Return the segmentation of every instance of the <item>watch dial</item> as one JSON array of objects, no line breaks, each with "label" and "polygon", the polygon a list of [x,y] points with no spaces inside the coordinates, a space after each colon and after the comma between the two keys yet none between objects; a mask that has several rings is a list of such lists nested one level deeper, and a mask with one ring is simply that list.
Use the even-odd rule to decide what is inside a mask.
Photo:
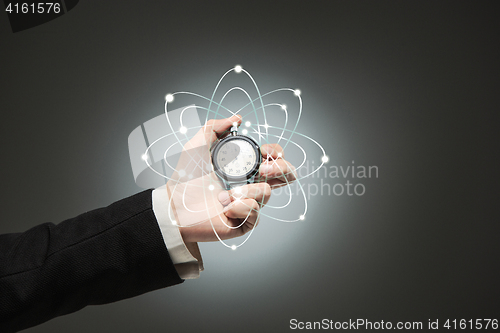
[{"label": "watch dial", "polygon": [[216,157],[219,167],[228,175],[232,177],[244,176],[255,167],[258,161],[254,148],[248,141],[235,139],[237,140],[231,140],[223,144],[220,148]]}]

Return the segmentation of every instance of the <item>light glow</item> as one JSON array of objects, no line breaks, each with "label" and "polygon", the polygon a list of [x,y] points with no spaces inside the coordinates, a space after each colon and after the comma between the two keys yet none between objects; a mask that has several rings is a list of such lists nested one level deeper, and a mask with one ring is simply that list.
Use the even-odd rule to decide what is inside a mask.
[{"label": "light glow", "polygon": [[[210,114],[215,113],[227,112],[226,117],[237,115],[243,118],[249,116],[250,119],[256,119],[255,126],[251,129],[259,138],[262,143],[269,143],[269,137],[277,138],[277,144],[282,140],[285,142],[283,148],[285,149],[288,144],[294,145],[302,151],[303,157],[302,164],[298,165],[297,170],[303,166],[307,158],[305,149],[291,139],[292,134],[308,140],[315,144],[322,150],[322,154],[318,154],[324,164],[328,161],[325,151],[321,145],[312,138],[295,131],[302,115],[302,101],[300,89],[281,88],[262,94],[259,90],[255,81],[247,70],[243,70],[242,65],[236,65],[235,67],[228,70],[220,79],[215,88],[212,98],[208,98],[191,92],[177,92],[165,95],[165,114],[169,123],[172,134],[175,135],[176,131],[168,118],[172,116],[168,113],[169,105],[167,104],[174,100],[174,95],[180,94],[194,96],[203,99],[209,103],[208,107],[196,106],[208,111],[207,122]],[[257,92],[256,98],[250,96],[245,89],[239,87],[235,87],[228,90],[219,103],[213,99],[220,83],[233,69],[235,73],[243,73],[250,78]],[[245,106],[238,110],[231,110],[222,105],[222,101],[229,92],[236,89],[240,90],[248,97],[250,101],[248,105],[254,106],[253,110],[256,118],[252,118],[252,114],[248,114],[241,112]],[[275,216],[269,215],[258,211],[258,216],[264,216],[280,222],[296,222],[305,220],[305,215],[307,214],[308,206],[306,194],[300,183],[301,179],[308,177],[317,172],[323,164],[321,164],[311,172],[304,176],[301,176],[296,179],[296,183],[300,189],[304,203],[304,208],[301,215],[290,220]],[[290,104],[290,111],[286,105],[278,103],[264,104],[261,98],[280,91],[285,91],[296,96],[297,103],[298,108],[295,108],[295,103]],[[281,108],[285,114],[285,125],[280,127],[280,123],[276,123],[275,126],[269,126],[267,120],[266,113],[270,111],[275,112],[277,106]],[[251,230],[246,238],[239,245],[230,245],[220,238],[211,220],[209,221],[219,241],[228,248],[235,250],[249,239],[255,229]],[[213,164],[200,163],[193,155],[192,160],[195,164],[195,168],[207,169],[209,172],[214,170]],[[280,209],[297,203],[292,202],[292,192],[290,191],[288,202],[280,206],[276,206],[266,205],[267,209]],[[235,202],[243,203],[240,198],[245,197],[241,194],[242,188],[234,188],[232,199]],[[293,113],[298,110],[298,116],[294,125],[289,130],[288,123],[288,115]],[[228,225],[220,216],[221,221],[229,228],[234,229],[241,227],[247,221],[250,214],[237,226]],[[146,158],[145,163],[155,173],[167,179],[172,179],[167,176],[162,174],[150,166],[150,161]],[[212,191],[216,190],[211,179],[208,184],[206,183],[199,185]],[[209,206],[209,201],[215,193],[208,193],[205,200],[206,206]],[[180,125],[182,126],[179,132],[184,134],[188,131],[183,125],[181,113]],[[153,145],[163,137],[148,145],[144,155],[146,156]],[[183,146],[186,138],[181,136],[177,138],[179,144]],[[175,173],[176,169],[167,162],[166,157],[168,149],[164,156],[164,161]],[[263,113],[263,118],[257,116],[256,111],[261,109]],[[179,170],[178,175],[186,176],[186,171]],[[253,124],[249,121],[243,122],[247,128]],[[276,134],[267,130],[271,127],[270,131],[281,131],[281,135]],[[242,133],[246,135],[250,129],[242,129]],[[284,157],[282,153],[277,153],[278,158]],[[189,210],[184,201],[184,194],[183,199],[184,208]],[[187,176],[190,179],[194,178],[192,173]],[[231,125],[238,127],[238,122],[235,122]],[[267,111],[264,108],[274,106]],[[172,221],[173,225],[177,225],[176,221]],[[277,162],[272,158],[272,164]],[[216,110],[211,107],[216,106]],[[262,128],[266,129],[262,133]],[[177,177],[176,181],[180,181]],[[272,120],[273,124],[276,122]]]}]

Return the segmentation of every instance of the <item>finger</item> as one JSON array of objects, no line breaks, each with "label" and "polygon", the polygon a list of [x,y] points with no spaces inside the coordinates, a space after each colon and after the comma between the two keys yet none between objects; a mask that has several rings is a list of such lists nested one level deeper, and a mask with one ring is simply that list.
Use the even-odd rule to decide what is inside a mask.
[{"label": "finger", "polygon": [[236,122],[237,126],[241,125],[242,118],[238,115],[234,115],[230,117],[222,119],[212,119],[207,122],[196,134],[192,139],[187,142],[186,146],[189,148],[194,148],[200,146],[207,145],[209,146],[230,129],[232,125]]},{"label": "finger", "polygon": [[230,219],[246,219],[250,222],[255,222],[258,215],[259,209],[260,207],[256,200],[252,199],[244,199],[240,200],[236,200],[229,205],[224,208],[224,214]]},{"label": "finger", "polygon": [[223,119],[214,119],[210,120],[205,124],[204,128],[204,132],[207,140],[211,143],[221,136],[230,129],[236,122],[237,126],[241,125],[242,119],[241,115],[234,115],[230,117]]},{"label": "finger", "polygon": [[271,187],[266,183],[253,183],[255,184],[250,184],[242,186],[238,188],[233,189],[229,191],[230,193],[231,201],[246,199],[252,199],[256,201],[261,207],[267,203],[271,195]]},{"label": "finger", "polygon": [[271,180],[277,180],[283,183],[290,183],[296,180],[296,171],[294,166],[290,163],[283,159],[277,159],[273,161],[266,161],[262,163],[259,169],[259,182],[268,182]]},{"label": "finger", "polygon": [[278,144],[265,144],[261,146],[261,153],[264,159],[273,159],[284,158],[284,152],[282,147]]},{"label": "finger", "polygon": [[242,200],[235,201],[225,208],[222,219],[226,220],[229,227],[221,225],[216,225],[217,232],[221,239],[227,239],[242,236],[257,226],[259,217],[259,205],[254,199],[244,199]]},{"label": "finger", "polygon": [[229,191],[224,191],[219,194],[219,200],[221,204],[225,206],[237,200],[248,199],[252,199],[258,202],[261,207],[267,203],[271,195],[271,188],[269,184],[265,183],[254,183],[235,188]]}]

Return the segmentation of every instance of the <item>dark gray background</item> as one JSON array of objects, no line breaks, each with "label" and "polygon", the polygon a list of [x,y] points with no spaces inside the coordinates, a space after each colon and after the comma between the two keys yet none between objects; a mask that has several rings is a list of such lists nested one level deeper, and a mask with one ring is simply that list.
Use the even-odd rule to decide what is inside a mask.
[{"label": "dark gray background", "polygon": [[32,332],[187,332],[210,331],[235,332],[287,332],[291,317],[305,322],[327,318],[340,321],[361,318],[396,322],[405,320],[498,318],[499,283],[498,144],[499,30],[498,7],[495,2],[321,1],[252,2],[182,1],[82,1],[70,13],[36,28],[12,34],[5,14],[0,15],[0,44],[2,189],[0,233],[22,231],[45,221],[57,222],[140,191],[132,179],[126,137],[136,126],[162,112],[164,93],[187,89],[207,96],[222,73],[239,62],[253,74],[263,91],[284,87],[299,87],[303,93],[305,115],[300,130],[320,140],[335,165],[378,165],[380,178],[365,181],[367,192],[363,197],[327,196],[313,198],[306,223],[273,227],[265,219],[247,245],[233,252],[218,244],[202,244],[206,268],[200,279],[109,305],[89,307],[27,331]]}]

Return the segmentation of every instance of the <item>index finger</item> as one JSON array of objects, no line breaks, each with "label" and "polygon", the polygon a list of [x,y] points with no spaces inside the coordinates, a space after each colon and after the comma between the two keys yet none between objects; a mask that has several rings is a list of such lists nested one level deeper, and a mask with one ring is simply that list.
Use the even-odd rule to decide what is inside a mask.
[{"label": "index finger", "polygon": [[205,136],[207,140],[211,143],[215,141],[216,139],[220,137],[226,132],[234,125],[239,126],[242,121],[242,117],[238,115],[234,115],[224,119],[214,119],[210,120],[205,124],[204,129]]},{"label": "index finger", "polygon": [[261,146],[261,153],[263,157],[267,159],[271,158],[273,159],[284,158],[284,152],[282,147],[278,144],[265,144]]},{"label": "index finger", "polygon": [[241,116],[237,115],[230,116],[232,117],[221,119],[212,119],[207,122],[186,145],[186,146],[190,148],[197,147],[203,145],[207,145],[209,146],[213,143],[225,133],[236,123],[237,127],[241,124],[242,120]]}]

